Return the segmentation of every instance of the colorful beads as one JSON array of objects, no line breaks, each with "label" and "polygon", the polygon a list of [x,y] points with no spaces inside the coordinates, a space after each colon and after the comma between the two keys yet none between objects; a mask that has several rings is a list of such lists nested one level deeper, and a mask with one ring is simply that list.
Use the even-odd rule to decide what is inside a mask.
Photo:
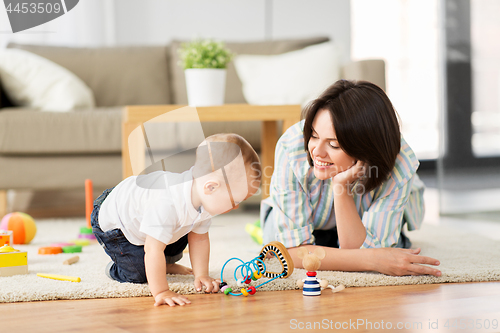
[{"label": "colorful beads", "polygon": [[255,277],[255,279],[260,279],[262,277],[262,273],[259,272],[261,271],[254,271],[253,273],[253,277]]},{"label": "colorful beads", "polygon": [[223,291],[225,295],[227,295],[232,292],[232,289],[229,287],[228,287]]},{"label": "colorful beads", "polygon": [[249,286],[249,291],[248,291],[250,295],[254,295],[256,292],[256,288],[253,286]]},{"label": "colorful beads", "polygon": [[223,292],[228,288],[230,288],[226,285],[224,285],[221,289],[220,287],[221,292]]},{"label": "colorful beads", "polygon": [[227,283],[223,281],[219,284],[219,289],[223,290],[222,289],[223,287],[228,285],[227,284]]},{"label": "colorful beads", "polygon": [[245,288],[243,288],[242,287],[241,292],[246,298],[249,294]]},{"label": "colorful beads", "polygon": [[247,284],[249,284],[252,280],[249,276],[244,282]]},{"label": "colorful beads", "polygon": [[242,279],[238,279],[237,282],[236,281],[238,287],[243,287],[244,285],[244,281]]}]

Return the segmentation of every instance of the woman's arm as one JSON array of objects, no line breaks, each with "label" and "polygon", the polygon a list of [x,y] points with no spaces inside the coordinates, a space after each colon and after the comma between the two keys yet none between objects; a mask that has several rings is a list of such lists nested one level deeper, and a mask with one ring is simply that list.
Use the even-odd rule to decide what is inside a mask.
[{"label": "woman's arm", "polygon": [[348,189],[344,186],[336,188],[341,190],[334,190],[334,210],[336,221],[339,243],[340,248],[345,249],[359,249],[363,244],[366,238],[366,229],[362,222],[358,212],[352,195],[348,194]]},{"label": "woman's arm", "polygon": [[334,211],[336,220],[339,244],[342,249],[359,249],[363,244],[366,238],[366,229],[362,222],[356,207],[353,196],[350,192],[350,188],[351,184],[364,174],[364,162],[359,161],[349,169],[340,173],[333,177],[334,204]]},{"label": "woman's arm", "polygon": [[[441,272],[437,269],[431,267],[423,266],[423,264],[437,266],[441,263],[436,259],[424,256],[419,256],[420,249],[407,249],[391,248],[369,249],[339,249],[327,247],[321,247],[325,250],[326,256],[321,262],[320,270],[347,271],[374,271],[389,275],[397,276],[412,275],[428,275],[441,276]],[[302,261],[298,256],[298,247],[287,249],[296,268],[303,268]],[[311,245],[305,245],[309,252],[313,252],[317,246]]]}]

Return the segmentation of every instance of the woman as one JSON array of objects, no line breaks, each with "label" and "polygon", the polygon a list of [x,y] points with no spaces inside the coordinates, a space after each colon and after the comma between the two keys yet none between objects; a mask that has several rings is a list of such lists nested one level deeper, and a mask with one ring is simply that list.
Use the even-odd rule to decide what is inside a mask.
[{"label": "woman", "polygon": [[329,270],[360,271],[371,270],[393,275],[426,274],[439,275],[439,270],[418,264],[439,265],[437,260],[417,255],[419,250],[404,250],[395,248],[408,248],[412,245],[402,232],[402,227],[406,223],[409,230],[417,229],[421,224],[424,212],[423,195],[424,187],[416,173],[419,163],[410,147],[401,136],[397,116],[392,104],[382,89],[369,82],[340,80],[331,86],[303,110],[304,119],[287,130],[276,145],[275,167],[271,182],[270,197],[262,202],[261,213],[265,243],[275,240],[282,242],[289,250],[295,264],[300,267],[301,263],[297,256],[296,247],[303,246],[324,246],[328,257],[322,262],[322,269]]}]

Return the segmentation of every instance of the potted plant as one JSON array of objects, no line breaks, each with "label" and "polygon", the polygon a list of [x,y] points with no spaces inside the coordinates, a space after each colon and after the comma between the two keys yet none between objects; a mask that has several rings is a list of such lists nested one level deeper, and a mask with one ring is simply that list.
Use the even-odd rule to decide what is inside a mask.
[{"label": "potted plant", "polygon": [[226,66],[232,59],[234,55],[230,50],[226,48],[223,42],[208,39],[203,41],[199,39],[181,45],[179,52],[181,60],[180,63],[185,71],[186,84],[189,106],[203,106],[220,105],[224,104],[224,100],[226,76]]}]

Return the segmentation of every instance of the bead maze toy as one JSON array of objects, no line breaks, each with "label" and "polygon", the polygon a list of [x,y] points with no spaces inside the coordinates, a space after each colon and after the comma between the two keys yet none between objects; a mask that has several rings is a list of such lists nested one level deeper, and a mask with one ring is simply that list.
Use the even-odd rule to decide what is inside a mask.
[{"label": "bead maze toy", "polygon": [[0,247],[0,277],[10,276],[24,274],[28,274],[27,252],[17,250],[8,245],[3,245],[5,246]]},{"label": "bead maze toy", "polygon": [[[221,271],[221,278],[220,289],[225,295],[242,296],[254,295],[256,293],[256,289],[278,278],[287,278],[293,273],[294,267],[293,262],[285,246],[281,242],[274,241],[264,246],[259,255],[247,263],[238,258],[232,258],[226,261]],[[234,277],[237,282],[238,287],[242,287],[239,293],[232,290],[223,279],[224,270],[227,264],[234,260],[241,262],[240,266],[237,266],[234,272]],[[278,258],[282,268],[281,272],[272,272],[268,271],[264,261],[268,253],[272,254],[277,258]],[[243,287],[245,283],[248,285],[253,281],[259,280],[262,276],[271,279],[256,286]],[[238,272],[240,276],[238,280]]]}]

